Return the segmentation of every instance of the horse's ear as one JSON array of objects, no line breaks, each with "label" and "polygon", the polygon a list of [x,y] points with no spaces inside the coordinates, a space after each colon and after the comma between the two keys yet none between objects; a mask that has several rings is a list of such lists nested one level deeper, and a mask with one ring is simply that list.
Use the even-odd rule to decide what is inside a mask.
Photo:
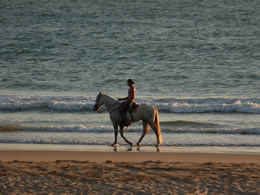
[{"label": "horse's ear", "polygon": [[99,95],[103,95],[102,91],[101,93],[100,91]]}]

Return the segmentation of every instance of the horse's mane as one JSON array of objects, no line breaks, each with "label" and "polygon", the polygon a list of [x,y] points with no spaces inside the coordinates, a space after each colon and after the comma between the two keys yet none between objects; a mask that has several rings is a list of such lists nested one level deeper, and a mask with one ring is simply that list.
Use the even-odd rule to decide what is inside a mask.
[{"label": "horse's mane", "polygon": [[113,99],[112,100],[116,101],[118,100],[106,94],[101,92],[102,95],[108,97],[109,99]]}]

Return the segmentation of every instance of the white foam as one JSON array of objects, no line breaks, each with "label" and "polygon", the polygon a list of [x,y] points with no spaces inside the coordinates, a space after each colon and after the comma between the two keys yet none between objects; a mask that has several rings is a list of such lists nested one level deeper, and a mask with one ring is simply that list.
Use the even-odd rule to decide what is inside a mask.
[{"label": "white foam", "polygon": [[44,108],[48,108],[52,110],[61,111],[80,111],[84,109],[85,109],[89,110],[93,108],[94,103],[93,98],[89,97],[69,97],[65,96],[65,97],[56,96],[50,97],[52,96],[26,96],[28,97],[22,96],[12,96],[8,97],[4,96],[5,97],[0,97],[0,110],[13,110],[11,111],[20,110],[39,109]]},{"label": "white foam", "polygon": [[[175,113],[201,113],[216,112],[231,113],[235,112],[240,113],[245,113],[260,114],[260,99],[255,98],[247,99],[218,98],[191,99],[160,98],[160,99],[143,98],[141,99],[137,99],[137,103],[142,103],[147,102],[147,103],[156,105],[158,107],[159,111],[163,111]],[[55,96],[0,96],[0,111],[10,110],[11,111],[19,110],[42,109],[48,109],[58,111],[75,112],[79,112],[83,110],[92,111],[93,106],[95,102],[95,98],[93,97]]]},{"label": "white foam", "polygon": [[189,99],[185,101],[185,100],[166,103],[158,103],[156,104],[160,111],[168,111],[174,113],[203,113],[216,112],[231,113],[235,112],[242,113],[250,113],[259,114],[260,112],[260,103],[255,103],[259,100],[256,101],[252,100],[235,100],[229,99],[225,100],[221,99],[210,99],[212,100],[205,99],[205,101],[201,100],[202,99],[198,100],[194,99],[194,100]]},{"label": "white foam", "polygon": [[48,105],[48,107],[54,109],[54,110],[65,111],[79,111],[84,109],[85,107],[86,109],[86,103],[82,102],[78,102],[74,101],[73,102],[57,101],[50,101]]}]

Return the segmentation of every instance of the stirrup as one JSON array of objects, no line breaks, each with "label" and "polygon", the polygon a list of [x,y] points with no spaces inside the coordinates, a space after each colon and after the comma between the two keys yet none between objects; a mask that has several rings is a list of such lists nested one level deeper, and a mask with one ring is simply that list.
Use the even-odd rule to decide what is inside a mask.
[{"label": "stirrup", "polygon": [[124,121],[120,123],[121,126],[125,126],[126,127],[130,126],[131,123],[129,123],[125,121]]},{"label": "stirrup", "polygon": [[126,127],[130,126],[126,123],[121,123],[120,126]]}]

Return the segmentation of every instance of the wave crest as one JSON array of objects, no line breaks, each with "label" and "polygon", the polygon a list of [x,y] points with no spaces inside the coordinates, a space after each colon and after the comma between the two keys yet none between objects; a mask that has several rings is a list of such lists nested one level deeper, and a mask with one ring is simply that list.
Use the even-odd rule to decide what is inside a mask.
[{"label": "wave crest", "polygon": [[[256,98],[236,98],[215,98],[193,99],[183,99],[167,98],[161,99],[140,98],[136,99],[137,103],[145,103],[152,104],[156,105],[161,112],[178,113],[211,113],[215,112],[226,113],[239,113],[260,114],[260,99]],[[53,110],[59,112],[71,112],[92,111],[93,106],[95,102],[95,97],[86,97],[82,96],[78,97],[68,96],[0,96],[0,111],[17,111],[21,110],[24,111],[34,109],[46,109]]]}]

